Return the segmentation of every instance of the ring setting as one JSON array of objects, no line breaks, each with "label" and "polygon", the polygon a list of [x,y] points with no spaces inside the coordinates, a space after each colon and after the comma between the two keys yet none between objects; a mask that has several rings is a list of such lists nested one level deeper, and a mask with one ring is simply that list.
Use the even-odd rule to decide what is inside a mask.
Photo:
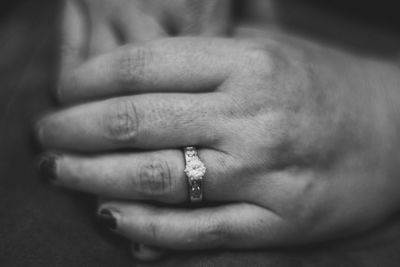
[{"label": "ring setting", "polygon": [[192,146],[184,147],[184,151],[185,161],[186,165],[184,171],[188,179],[189,188],[189,192],[190,202],[195,203],[201,202],[203,199],[202,185],[204,176],[206,172],[206,168],[204,164],[200,159],[197,152],[196,148]]}]

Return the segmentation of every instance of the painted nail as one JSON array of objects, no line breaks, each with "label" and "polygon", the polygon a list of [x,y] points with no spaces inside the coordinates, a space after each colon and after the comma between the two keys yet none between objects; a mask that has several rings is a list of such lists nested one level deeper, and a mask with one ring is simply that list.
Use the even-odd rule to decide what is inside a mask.
[{"label": "painted nail", "polygon": [[56,159],[57,155],[52,153],[48,153],[41,157],[39,161],[39,170],[41,178],[43,181],[48,183],[53,182],[56,178]]},{"label": "painted nail", "polygon": [[116,218],[110,210],[106,209],[102,209],[97,216],[99,223],[107,228],[111,229],[112,230],[116,230],[117,226],[117,222]]},{"label": "painted nail", "polygon": [[152,261],[160,259],[166,255],[166,250],[156,247],[144,245],[143,243],[136,243],[136,242],[132,244],[132,256],[138,260],[145,261]]}]

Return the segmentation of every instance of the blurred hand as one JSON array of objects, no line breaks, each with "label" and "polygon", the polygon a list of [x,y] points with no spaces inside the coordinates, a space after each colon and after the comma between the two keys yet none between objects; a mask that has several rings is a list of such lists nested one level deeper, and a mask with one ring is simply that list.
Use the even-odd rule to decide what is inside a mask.
[{"label": "blurred hand", "polygon": [[[56,185],[89,192],[120,200],[103,202],[99,213],[111,219],[113,231],[144,244],[177,249],[197,249],[217,247],[246,248],[279,246],[328,240],[361,232],[374,226],[398,210],[400,184],[398,178],[399,146],[398,99],[398,69],[388,63],[359,58],[339,51],[301,42],[294,45],[270,39],[238,40],[210,38],[166,38],[139,45],[128,45],[92,59],[75,69],[72,76],[62,84],[60,93],[69,103],[91,99],[90,103],[81,104],[46,116],[38,123],[38,137],[45,148],[62,152],[46,159],[52,167],[47,173]],[[188,200],[188,188],[181,147],[196,145],[207,170],[203,187],[205,200],[220,203],[214,207],[183,209],[174,206]],[[146,204],[141,200],[150,200],[170,205],[164,206]]]},{"label": "blurred hand", "polygon": [[112,50],[121,45],[128,43],[141,43],[147,41],[169,36],[195,35],[202,36],[223,36],[228,34],[230,25],[230,0],[191,1],[187,0],[115,0],[111,1],[103,0],[64,0],[61,40],[61,78],[67,78],[70,71],[89,58]]}]

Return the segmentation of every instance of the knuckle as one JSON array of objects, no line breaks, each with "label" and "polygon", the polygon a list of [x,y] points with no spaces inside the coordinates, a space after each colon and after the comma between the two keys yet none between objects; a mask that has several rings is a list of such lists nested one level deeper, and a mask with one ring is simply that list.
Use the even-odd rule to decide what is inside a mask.
[{"label": "knuckle", "polygon": [[294,198],[291,202],[294,204],[289,209],[291,220],[297,227],[301,232],[308,233],[315,230],[319,228],[323,223],[324,218],[326,218],[326,213],[329,209],[329,205],[324,205],[326,204],[322,201],[316,199],[320,199],[317,187],[318,182],[317,182],[312,178],[307,182],[303,183],[303,184]]},{"label": "knuckle", "polygon": [[145,225],[145,232],[150,234],[150,238],[154,241],[153,242],[157,243],[157,242],[160,238],[160,230],[161,232],[160,226],[157,222],[153,221],[151,221],[146,224]]},{"label": "knuckle", "polygon": [[123,143],[128,143],[133,142],[138,133],[138,118],[136,109],[135,105],[132,101],[126,100],[120,100],[122,101],[117,101],[109,105],[109,112],[106,113],[104,124],[105,123],[106,137],[114,142]]},{"label": "knuckle", "polygon": [[293,154],[297,149],[296,145],[296,141],[292,138],[293,132],[293,128],[291,125],[291,120],[283,113],[279,112],[265,117],[260,119],[259,124],[254,125],[256,133],[259,133],[260,139],[262,140],[262,144],[257,151],[263,155],[267,155],[269,160],[270,164],[275,165],[275,163],[279,165],[286,161],[294,159]]},{"label": "knuckle", "polygon": [[146,198],[151,197],[151,198],[158,197],[171,197],[174,185],[173,184],[171,173],[169,165],[166,161],[162,160],[152,160],[140,167],[139,172],[139,187],[142,195]]},{"label": "knuckle", "polygon": [[124,86],[140,86],[147,76],[147,68],[151,59],[151,49],[148,47],[141,46],[143,47],[128,48],[124,49],[121,55],[118,59],[118,67],[116,68],[118,81]]},{"label": "knuckle", "polygon": [[269,52],[266,49],[262,48],[254,48],[249,51],[249,58],[255,61],[256,62],[270,65],[271,63],[271,56]]},{"label": "knuckle", "polygon": [[261,69],[263,73],[268,73],[272,71],[273,61],[273,59],[271,53],[267,47],[260,45],[253,45],[248,48],[245,54],[246,58],[246,60],[250,63],[249,66],[253,66],[252,69],[253,73],[256,69]]}]

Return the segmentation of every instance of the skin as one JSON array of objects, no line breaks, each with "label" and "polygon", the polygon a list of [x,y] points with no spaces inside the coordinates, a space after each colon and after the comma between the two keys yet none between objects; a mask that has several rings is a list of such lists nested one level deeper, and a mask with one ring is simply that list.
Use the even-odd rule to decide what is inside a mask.
[{"label": "skin", "polygon": [[[189,1],[165,0],[161,1],[155,0],[118,0],[114,1],[98,0],[64,0],[62,21],[59,87],[63,86],[64,80],[68,80],[70,72],[89,59],[112,50],[126,43],[136,44],[173,35],[223,36],[227,35],[230,30],[230,0],[207,1],[207,6],[198,5]],[[133,242],[131,251],[134,257],[141,260],[153,260],[159,258],[164,253],[160,249]],[[65,98],[61,93],[63,89],[59,89],[54,92],[62,105],[83,100],[81,95],[78,99],[73,99],[73,93],[66,96],[72,95],[72,99]],[[194,13],[198,13],[198,8],[203,9],[200,16]]]},{"label": "skin", "polygon": [[[186,250],[220,247],[229,248],[252,248],[294,245],[329,240],[356,234],[368,230],[399,210],[398,162],[399,127],[397,106],[400,100],[398,67],[389,62],[358,56],[312,42],[285,36],[269,38],[208,38],[204,37],[164,38],[124,45],[63,69],[57,93],[62,103],[75,104],[46,116],[37,123],[38,137],[45,148],[61,152],[56,160],[56,185],[97,194],[106,198],[98,209],[110,209],[117,219],[117,233],[137,242],[159,247]],[[190,145],[199,146],[199,156],[208,168],[203,189],[205,199],[218,204],[211,207],[179,208],[188,199],[182,147]],[[152,200],[166,205],[150,204],[142,200]]]},{"label": "skin", "polygon": [[208,2],[209,11],[204,11],[203,17],[197,22],[191,22],[186,14],[197,7],[184,0],[166,0],[162,1],[154,0],[117,0],[113,1],[101,0],[65,0],[63,8],[61,40],[61,78],[68,74],[71,70],[90,58],[112,50],[125,43],[140,43],[160,38],[176,35],[226,36],[229,31],[230,19],[228,13],[230,2],[226,0],[218,1],[212,0]]}]

